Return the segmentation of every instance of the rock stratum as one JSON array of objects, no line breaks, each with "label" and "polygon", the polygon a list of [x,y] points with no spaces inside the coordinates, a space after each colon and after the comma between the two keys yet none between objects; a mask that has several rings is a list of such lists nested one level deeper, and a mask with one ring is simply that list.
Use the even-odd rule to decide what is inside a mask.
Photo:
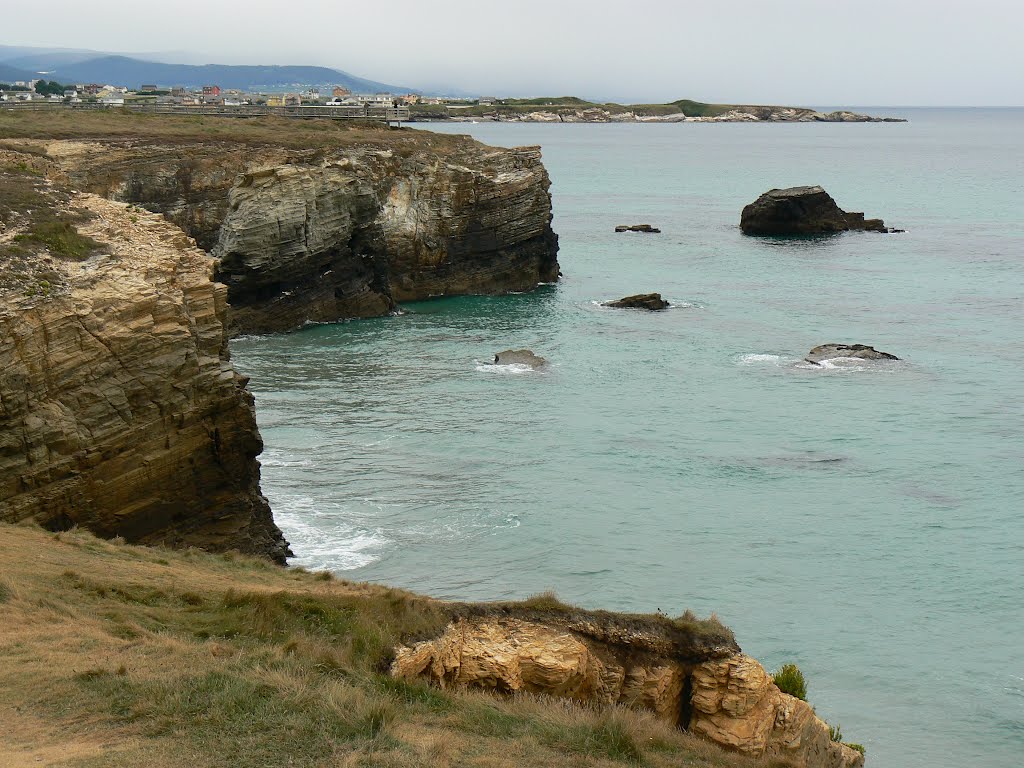
[{"label": "rock stratum", "polygon": [[750,755],[777,758],[800,768],[859,768],[865,759],[859,751],[831,739],[828,724],[817,717],[808,703],[780,691],[758,661],[742,654],[727,631],[717,632],[705,622],[680,623],[666,619],[583,612],[550,610],[530,617],[496,614],[459,617],[437,638],[398,648],[390,674],[406,680],[425,679],[443,688],[480,688],[503,693],[539,693],[599,706],[620,706],[651,711],[660,719],[724,746]]},{"label": "rock stratum", "polygon": [[52,160],[46,174],[70,186],[164,214],[217,259],[216,279],[228,286],[232,333],[262,333],[292,330],[308,323],[387,314],[400,302],[447,295],[521,292],[558,279],[557,238],[551,228],[550,182],[537,147],[505,149],[487,147],[465,137],[448,137],[440,148],[413,136],[393,145],[383,140],[312,149],[214,141],[107,138],[99,141],[48,141],[34,145]]},{"label": "rock stratum", "polygon": [[78,525],[109,538],[119,536],[134,542],[242,551],[284,562],[289,549],[259,488],[258,456],[262,447],[247,381],[233,370],[227,350],[227,288],[213,281],[214,261],[180,230],[160,217],[91,195],[78,193],[54,202],[44,186],[33,210],[46,202],[76,211],[78,231],[96,250],[85,258],[21,251],[36,242],[30,223],[8,215],[0,233],[0,247],[5,275],[0,299],[0,520],[12,522],[30,518],[55,531]]}]

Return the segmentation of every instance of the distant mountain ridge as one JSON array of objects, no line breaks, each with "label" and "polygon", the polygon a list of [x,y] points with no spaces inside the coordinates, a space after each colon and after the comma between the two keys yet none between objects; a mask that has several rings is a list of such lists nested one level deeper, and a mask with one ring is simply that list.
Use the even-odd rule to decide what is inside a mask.
[{"label": "distant mountain ridge", "polygon": [[31,72],[2,63],[0,63],[0,82],[9,84],[15,81],[27,81],[39,77]]},{"label": "distant mountain ridge", "polygon": [[42,52],[28,55],[25,48],[0,47],[0,81],[29,79],[42,76],[38,72],[47,72],[44,77],[64,83],[96,82],[137,88],[145,83],[169,88],[175,86],[195,88],[214,84],[227,89],[252,90],[276,90],[313,86],[334,85],[346,87],[355,92],[408,92],[411,88],[362,78],[340,70],[316,66],[268,65],[197,65],[162,63],[128,56],[99,54],[85,59],[65,51]]}]

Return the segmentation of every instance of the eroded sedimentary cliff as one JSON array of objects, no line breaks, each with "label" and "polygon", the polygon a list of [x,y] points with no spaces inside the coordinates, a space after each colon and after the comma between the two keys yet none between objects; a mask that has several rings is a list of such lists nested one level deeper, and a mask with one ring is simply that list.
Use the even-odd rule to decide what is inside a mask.
[{"label": "eroded sedimentary cliff", "polygon": [[48,173],[72,185],[166,215],[218,259],[217,278],[228,286],[234,331],[243,332],[283,331],[311,322],[387,314],[399,302],[444,295],[524,291],[558,278],[557,239],[551,229],[550,183],[537,148],[492,149],[464,137],[447,137],[441,146],[407,140],[393,146],[386,142],[308,149],[193,140],[172,143],[111,138],[103,141],[52,141],[38,144],[54,162]]},{"label": "eroded sedimentary cliff", "polygon": [[[135,542],[198,546],[216,551],[234,549],[283,561],[288,548],[259,489],[259,466],[255,458],[262,448],[246,380],[233,371],[226,348],[227,289],[213,280],[213,260],[179,229],[161,217],[89,194],[59,194],[39,181],[1,179],[6,207],[0,219],[0,253],[4,276],[0,291],[0,518],[6,522],[33,518],[54,529],[80,525],[106,537],[119,536]],[[14,207],[12,188],[23,205]]]},{"label": "eroded sedimentary cliff", "polygon": [[781,759],[800,768],[859,768],[863,763],[863,754],[832,739],[828,727],[806,702],[781,692],[757,661],[740,653],[729,632],[714,623],[584,612],[569,608],[523,617],[501,612],[456,618],[440,637],[397,649],[391,675],[406,679],[423,678],[443,687],[476,687],[507,693],[524,692],[541,693],[602,706],[617,705],[653,711],[659,718],[725,746],[751,755]]}]

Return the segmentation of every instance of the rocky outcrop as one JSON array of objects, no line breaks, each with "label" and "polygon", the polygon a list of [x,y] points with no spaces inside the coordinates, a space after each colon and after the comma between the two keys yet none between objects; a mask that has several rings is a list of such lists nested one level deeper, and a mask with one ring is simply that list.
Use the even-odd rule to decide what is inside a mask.
[{"label": "rocky outcrop", "polygon": [[566,629],[509,618],[456,622],[438,639],[399,649],[391,670],[394,676],[409,679],[425,677],[444,687],[478,687],[504,693],[531,692],[605,705],[619,704],[651,710],[669,722],[678,723],[682,716],[682,691],[689,671],[684,663],[649,657],[631,658],[628,653],[615,653],[612,646],[601,647]]},{"label": "rocky outcrop", "polygon": [[524,365],[534,369],[542,367],[547,364],[545,358],[537,355],[530,350],[524,349],[518,350],[506,350],[495,354],[493,363],[496,365]]},{"label": "rocky outcrop", "polygon": [[691,715],[689,730],[721,745],[753,755],[779,759],[801,768],[856,768],[864,764],[863,755],[849,746],[831,740],[828,724],[817,717],[810,704],[780,691],[759,663],[748,656],[739,654],[726,659],[708,661],[697,666],[691,676]]},{"label": "rocky outcrop", "polygon": [[440,116],[433,112],[417,112],[416,106],[412,107],[413,121],[430,122],[440,119],[453,122],[474,122],[605,123],[758,122],[826,122],[849,123],[880,122],[908,122],[902,118],[878,117],[841,110],[825,113],[808,108],[777,106],[743,105],[713,105],[690,102],[691,106],[703,108],[696,113],[681,111],[678,103],[657,105],[605,106],[550,105],[544,109],[528,111],[499,107],[482,114],[467,114],[462,110],[452,110],[447,114]]},{"label": "rocky outcrop", "polygon": [[604,306],[616,308],[626,308],[643,309],[653,311],[663,310],[669,307],[670,303],[666,300],[662,299],[660,293],[651,293],[628,296],[621,299],[604,303]]},{"label": "rocky outcrop", "polygon": [[[10,522],[32,517],[53,530],[79,525],[106,537],[122,536],[129,541],[241,551],[284,561],[288,548],[260,492],[258,454],[263,449],[246,380],[232,369],[226,346],[227,288],[213,281],[214,262],[175,226],[154,215],[88,194],[68,198],[86,214],[77,230],[99,245],[98,252],[82,261],[59,256],[52,247],[31,256],[46,271],[26,277],[27,284],[0,292],[0,519]],[[0,252],[12,244],[20,231],[14,215],[0,234]]]},{"label": "rocky outcrop", "polygon": [[671,621],[650,619],[644,624],[629,626],[629,617],[605,615],[601,621],[556,612],[529,618],[485,611],[483,615],[458,617],[439,638],[397,648],[390,674],[403,679],[426,679],[443,688],[475,687],[502,693],[531,692],[602,706],[617,705],[654,712],[659,718],[724,746],[752,755],[777,758],[800,768],[860,768],[864,756],[851,748],[831,740],[828,725],[816,717],[808,704],[781,692],[758,662],[740,653],[732,641],[702,642],[698,636],[683,634],[668,638],[664,633]]},{"label": "rocky outcrop", "polygon": [[744,207],[741,214],[740,227],[744,234],[781,236],[798,235],[822,235],[854,230],[889,232],[881,219],[865,219],[863,213],[849,213],[841,210],[832,197],[820,186],[804,186],[784,189],[773,189],[763,194],[754,202]]},{"label": "rocky outcrop", "polygon": [[811,350],[805,358],[807,362],[818,364],[826,360],[841,358],[850,358],[868,360],[900,360],[897,356],[877,350],[871,346],[860,344],[839,344],[831,343],[817,346]]},{"label": "rocky outcrop", "polygon": [[194,140],[176,143],[112,139],[101,142],[48,142],[45,149],[57,167],[51,174],[80,188],[164,214],[219,259],[216,277],[227,285],[234,332],[288,331],[305,323],[386,314],[399,302],[444,295],[524,291],[558,279],[557,237],[551,230],[550,184],[537,147],[502,149],[487,147],[464,137],[432,137],[411,131],[399,139],[305,149]]},{"label": "rocky outcrop", "polygon": [[653,233],[661,233],[660,229],[656,228],[649,224],[638,224],[634,225],[618,225],[614,228],[616,233],[630,232]]}]

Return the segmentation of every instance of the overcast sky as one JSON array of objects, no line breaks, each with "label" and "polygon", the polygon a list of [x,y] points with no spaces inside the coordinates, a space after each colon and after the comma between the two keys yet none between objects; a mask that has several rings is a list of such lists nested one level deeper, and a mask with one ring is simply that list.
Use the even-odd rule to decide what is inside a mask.
[{"label": "overcast sky", "polygon": [[110,51],[177,51],[190,53],[187,63],[313,64],[335,67],[369,79],[421,87],[445,85],[490,96],[570,95],[627,101],[668,101],[687,97],[702,101],[826,105],[1024,105],[1024,2],[1013,0],[719,0],[698,3],[640,0],[613,3],[596,0],[524,0],[496,3],[485,0],[397,0],[374,2],[299,0],[179,0],[160,4],[125,0],[49,0],[42,15],[36,3],[12,3],[4,9],[2,44],[89,48]]}]

